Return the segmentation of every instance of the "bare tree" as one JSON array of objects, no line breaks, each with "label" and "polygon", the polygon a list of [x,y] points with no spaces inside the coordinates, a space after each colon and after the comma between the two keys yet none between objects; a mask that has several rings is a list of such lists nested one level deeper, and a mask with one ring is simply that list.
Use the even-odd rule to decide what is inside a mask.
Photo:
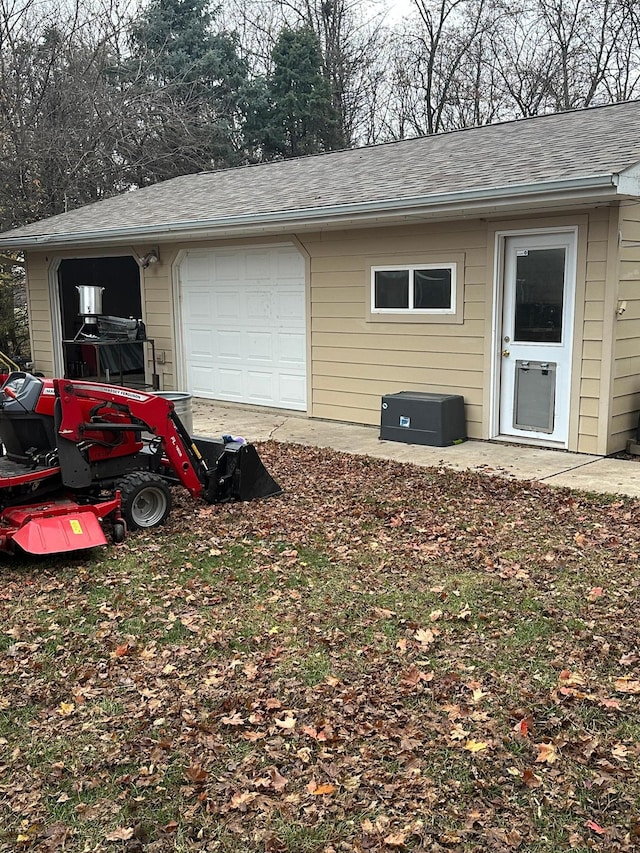
[{"label": "bare tree", "polygon": [[501,12],[492,0],[414,0],[417,14],[402,26],[393,41],[390,94],[396,107],[391,130],[396,138],[419,134],[430,134],[492,120],[498,111],[493,95],[494,76],[485,55],[486,38],[495,26]]},{"label": "bare tree", "polygon": [[383,15],[377,12],[367,0],[257,0],[234,0],[233,4],[227,8],[225,22],[233,26],[239,34],[244,54],[250,61],[255,74],[264,74],[273,71],[272,52],[281,30],[285,27],[309,27],[314,31],[320,43],[324,75],[330,86],[334,108],[340,117],[340,137],[342,145],[349,146],[358,142],[369,141],[376,135],[370,106],[385,69],[387,31],[383,25]]}]

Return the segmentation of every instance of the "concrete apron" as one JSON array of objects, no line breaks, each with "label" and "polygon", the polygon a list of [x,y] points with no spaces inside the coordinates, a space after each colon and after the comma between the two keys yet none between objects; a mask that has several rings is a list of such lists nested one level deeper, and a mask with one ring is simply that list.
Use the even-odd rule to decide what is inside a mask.
[{"label": "concrete apron", "polygon": [[450,447],[431,447],[379,440],[379,427],[315,420],[287,412],[264,411],[194,398],[192,402],[194,435],[207,436],[234,435],[255,442],[270,440],[319,447],[424,466],[444,466],[457,470],[470,470],[513,479],[540,481],[553,486],[575,488],[593,492],[626,495],[640,498],[640,461],[609,458],[522,446],[472,440]]}]

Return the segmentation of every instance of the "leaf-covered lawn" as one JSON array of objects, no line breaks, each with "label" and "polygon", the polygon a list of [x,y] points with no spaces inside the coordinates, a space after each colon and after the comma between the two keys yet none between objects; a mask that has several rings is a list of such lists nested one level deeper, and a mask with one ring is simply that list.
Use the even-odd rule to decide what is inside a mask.
[{"label": "leaf-covered lawn", "polygon": [[255,851],[545,851],[636,851],[640,844],[640,680],[639,603],[640,506],[633,501],[592,496],[530,484],[271,443],[260,448],[264,461],[286,490],[281,498],[215,507],[193,503],[180,492],[169,524],[160,530],[129,536],[125,544],[71,558],[3,561],[0,567],[0,850]]}]

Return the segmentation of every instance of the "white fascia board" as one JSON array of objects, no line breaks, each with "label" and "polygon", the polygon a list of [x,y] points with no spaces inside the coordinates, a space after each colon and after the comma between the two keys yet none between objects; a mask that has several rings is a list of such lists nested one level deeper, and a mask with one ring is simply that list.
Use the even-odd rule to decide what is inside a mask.
[{"label": "white fascia board", "polygon": [[198,220],[143,226],[130,226],[61,234],[46,234],[24,237],[0,238],[0,248],[23,249],[52,249],[76,246],[104,246],[135,242],[183,241],[261,235],[327,227],[355,227],[370,224],[392,224],[408,219],[462,218],[522,211],[534,207],[585,204],[615,200],[619,193],[619,175],[607,175],[522,185],[514,185],[398,199],[390,199],[322,207],[216,217],[210,220]]},{"label": "white fascia board", "polygon": [[640,163],[622,171],[618,176],[618,191],[620,195],[635,197],[640,197]]}]

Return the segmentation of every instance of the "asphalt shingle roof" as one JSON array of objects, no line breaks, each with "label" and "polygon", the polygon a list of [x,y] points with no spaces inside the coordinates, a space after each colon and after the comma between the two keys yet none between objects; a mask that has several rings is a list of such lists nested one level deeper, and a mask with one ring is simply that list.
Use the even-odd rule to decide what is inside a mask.
[{"label": "asphalt shingle roof", "polygon": [[183,176],[90,205],[0,235],[1,240],[24,237],[74,235],[81,239],[83,233],[211,221],[225,217],[274,214],[355,204],[407,199],[473,190],[492,190],[536,184],[552,186],[554,182],[588,177],[614,175],[640,163],[640,101],[503,123],[392,143],[289,160]]}]

